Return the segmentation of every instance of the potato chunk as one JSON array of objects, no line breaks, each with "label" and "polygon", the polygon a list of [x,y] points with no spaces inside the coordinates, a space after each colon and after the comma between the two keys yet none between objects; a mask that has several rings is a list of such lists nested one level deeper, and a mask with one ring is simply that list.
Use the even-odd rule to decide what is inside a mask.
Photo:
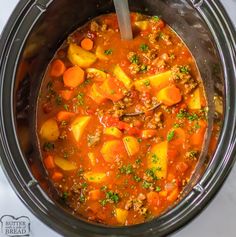
[{"label": "potato chunk", "polygon": [[45,121],[42,126],[40,130],[40,134],[41,138],[49,141],[53,141],[57,140],[60,134],[59,129],[57,122],[53,119],[49,119]]},{"label": "potato chunk", "polygon": [[68,53],[68,58],[73,65],[77,65],[83,68],[85,68],[89,67],[95,62],[97,58],[96,55],[83,49],[79,46],[73,43],[72,42],[69,46]]},{"label": "potato chunk", "polygon": [[132,81],[125,73],[121,68],[119,65],[116,65],[113,72],[117,79],[122,82],[127,89],[130,89],[132,86]]},{"label": "potato chunk", "polygon": [[129,156],[132,156],[138,153],[139,151],[139,144],[136,138],[131,136],[127,136],[123,138],[123,141],[127,152]]},{"label": "potato chunk", "polygon": [[90,116],[79,116],[72,122],[71,127],[71,129],[73,134],[76,141],[79,142],[83,133],[91,118]]},{"label": "potato chunk", "polygon": [[123,224],[125,224],[128,214],[128,211],[120,208],[116,208],[115,211],[115,215],[118,222],[118,223]]},{"label": "potato chunk", "polygon": [[104,134],[107,135],[113,136],[117,138],[120,138],[122,135],[122,133],[118,128],[114,127],[108,127],[104,129]]},{"label": "potato chunk", "polygon": [[147,158],[148,169],[149,168],[154,170],[157,177],[160,178],[166,178],[167,174],[167,151],[168,145],[167,141],[166,141],[153,145]]},{"label": "potato chunk", "polygon": [[192,94],[190,99],[188,103],[188,108],[190,109],[197,110],[201,109],[201,101],[200,90],[198,87]]},{"label": "potato chunk", "polygon": [[115,161],[117,155],[121,155],[124,151],[122,150],[124,150],[122,141],[118,140],[111,140],[104,143],[101,150],[101,154],[102,154],[104,159],[108,162],[114,162],[114,159]]},{"label": "potato chunk", "polygon": [[77,166],[73,163],[63,158],[59,157],[56,156],[54,159],[55,164],[60,168],[65,171],[72,171],[77,169]]},{"label": "potato chunk", "polygon": [[95,183],[99,183],[104,182],[104,181],[106,178],[106,173],[99,172],[95,172],[89,171],[85,173],[84,174],[84,178],[89,182]]}]

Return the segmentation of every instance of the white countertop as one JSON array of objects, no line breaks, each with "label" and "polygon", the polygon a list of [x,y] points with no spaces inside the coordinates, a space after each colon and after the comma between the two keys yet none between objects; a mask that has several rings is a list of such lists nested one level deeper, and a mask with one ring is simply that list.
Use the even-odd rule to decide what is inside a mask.
[{"label": "white countertop", "polygon": [[[236,235],[235,229],[236,225],[236,165],[235,165],[221,190],[207,208],[190,223],[177,233],[172,236],[175,237],[197,237],[201,236],[206,237],[235,237]],[[61,237],[59,235],[50,229],[30,213],[13,191],[0,168],[0,220],[3,215],[11,215],[15,217],[24,216],[28,216],[31,222],[30,229],[30,236],[35,237]],[[18,0],[0,0],[1,9],[0,12],[0,32],[2,31],[3,27],[16,4],[17,4]],[[236,0],[221,0],[228,12],[236,27]],[[0,228],[0,237],[6,237],[2,234]]]}]

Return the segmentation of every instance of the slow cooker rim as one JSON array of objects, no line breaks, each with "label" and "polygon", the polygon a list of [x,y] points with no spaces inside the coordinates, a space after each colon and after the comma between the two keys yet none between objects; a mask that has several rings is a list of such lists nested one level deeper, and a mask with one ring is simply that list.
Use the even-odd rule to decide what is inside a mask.
[{"label": "slow cooker rim", "polygon": [[[11,173],[14,165],[10,160],[3,159],[4,168],[5,173],[18,195],[23,201],[31,210],[37,216],[42,220],[42,216],[36,213],[35,206],[34,202],[29,204],[23,197],[30,197],[29,190],[27,187],[22,186],[19,182],[19,177],[12,177],[15,175]],[[186,219],[181,222],[178,227],[180,227],[195,216],[212,198],[227,176],[228,173],[233,164],[234,159],[227,157],[226,161],[223,165],[224,169],[219,171],[221,179],[220,181],[218,177],[217,186],[215,182],[214,187],[210,190],[211,194],[206,197],[209,199],[204,199],[204,202],[201,203],[201,207],[191,213],[191,217],[186,220]],[[5,41],[4,38],[8,40],[8,36],[12,33],[12,29],[16,26],[16,15],[13,14],[19,13],[26,10],[31,5],[26,1],[21,1],[18,5],[10,19],[10,21],[4,31],[1,42]],[[228,33],[231,38],[231,45],[233,49],[234,54],[233,56],[235,60],[235,48],[232,42],[235,41],[235,36],[233,36],[234,33],[232,25],[229,20],[220,3],[212,3],[216,7],[222,11],[222,18],[225,18],[228,23]],[[2,154],[3,150],[8,154],[4,154],[8,157],[12,156],[9,153],[10,149],[7,146],[7,137],[3,128],[1,125],[1,146],[5,146],[1,148],[1,157],[5,156]],[[233,140],[229,152],[228,156],[235,152],[235,135],[231,139]],[[9,45],[6,44],[2,45],[0,43],[0,52],[7,52]],[[107,234],[110,229],[114,232],[120,232],[121,228],[107,228],[103,234]],[[49,220],[43,221],[48,223],[52,228],[55,228],[54,221]],[[57,230],[59,230],[63,233],[67,234],[70,232],[67,232],[57,225]],[[2,108],[0,112],[1,118],[1,122],[3,126],[2,112]],[[2,92],[3,84],[1,80],[0,88]],[[4,72],[1,66],[1,79]],[[135,228],[131,226],[132,227],[122,227],[122,229],[128,228],[126,229]],[[151,224],[145,223],[145,225],[151,228]],[[3,100],[1,97],[1,109],[3,104]],[[3,61],[4,54],[0,54],[2,55],[1,62]],[[170,230],[166,230],[165,234],[170,232]],[[41,210],[44,214],[45,214],[45,210]],[[96,233],[96,230],[93,231]],[[26,4],[28,4],[26,8]],[[235,69],[235,63],[234,66]]]}]

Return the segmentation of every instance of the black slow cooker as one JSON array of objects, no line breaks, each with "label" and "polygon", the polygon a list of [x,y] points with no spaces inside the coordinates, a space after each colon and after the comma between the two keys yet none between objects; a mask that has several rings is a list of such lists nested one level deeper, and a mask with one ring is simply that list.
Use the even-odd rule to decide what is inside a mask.
[{"label": "black slow cooker", "polygon": [[[160,15],[183,39],[196,59],[206,90],[209,107],[208,118],[209,127],[204,143],[204,149],[195,171],[179,202],[161,216],[149,222],[137,225],[125,227],[112,227],[88,222],[82,218],[73,216],[60,203],[52,187],[42,166],[38,149],[35,128],[35,112],[38,93],[46,67],[57,49],[70,33],[90,19],[98,15],[114,11],[113,2],[108,0],[21,0],[17,6],[4,30],[0,40],[0,153],[5,173],[15,191],[28,208],[41,220],[64,236],[165,236],[178,229],[195,217],[207,204],[214,196],[221,186],[228,174],[234,162],[236,146],[236,38],[234,29],[222,6],[218,1],[208,0],[130,0],[130,10],[152,15]],[[210,148],[213,127],[216,122],[221,124],[220,135],[216,146]]]}]

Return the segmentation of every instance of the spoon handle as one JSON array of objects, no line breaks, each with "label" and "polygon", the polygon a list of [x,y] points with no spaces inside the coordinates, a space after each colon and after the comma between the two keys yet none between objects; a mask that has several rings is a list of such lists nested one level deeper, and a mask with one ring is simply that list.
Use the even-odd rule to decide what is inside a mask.
[{"label": "spoon handle", "polygon": [[129,8],[128,4],[128,0],[112,0],[114,1],[115,9],[117,14],[119,27],[121,35],[121,38],[124,40],[131,40],[133,37],[131,25]]}]

